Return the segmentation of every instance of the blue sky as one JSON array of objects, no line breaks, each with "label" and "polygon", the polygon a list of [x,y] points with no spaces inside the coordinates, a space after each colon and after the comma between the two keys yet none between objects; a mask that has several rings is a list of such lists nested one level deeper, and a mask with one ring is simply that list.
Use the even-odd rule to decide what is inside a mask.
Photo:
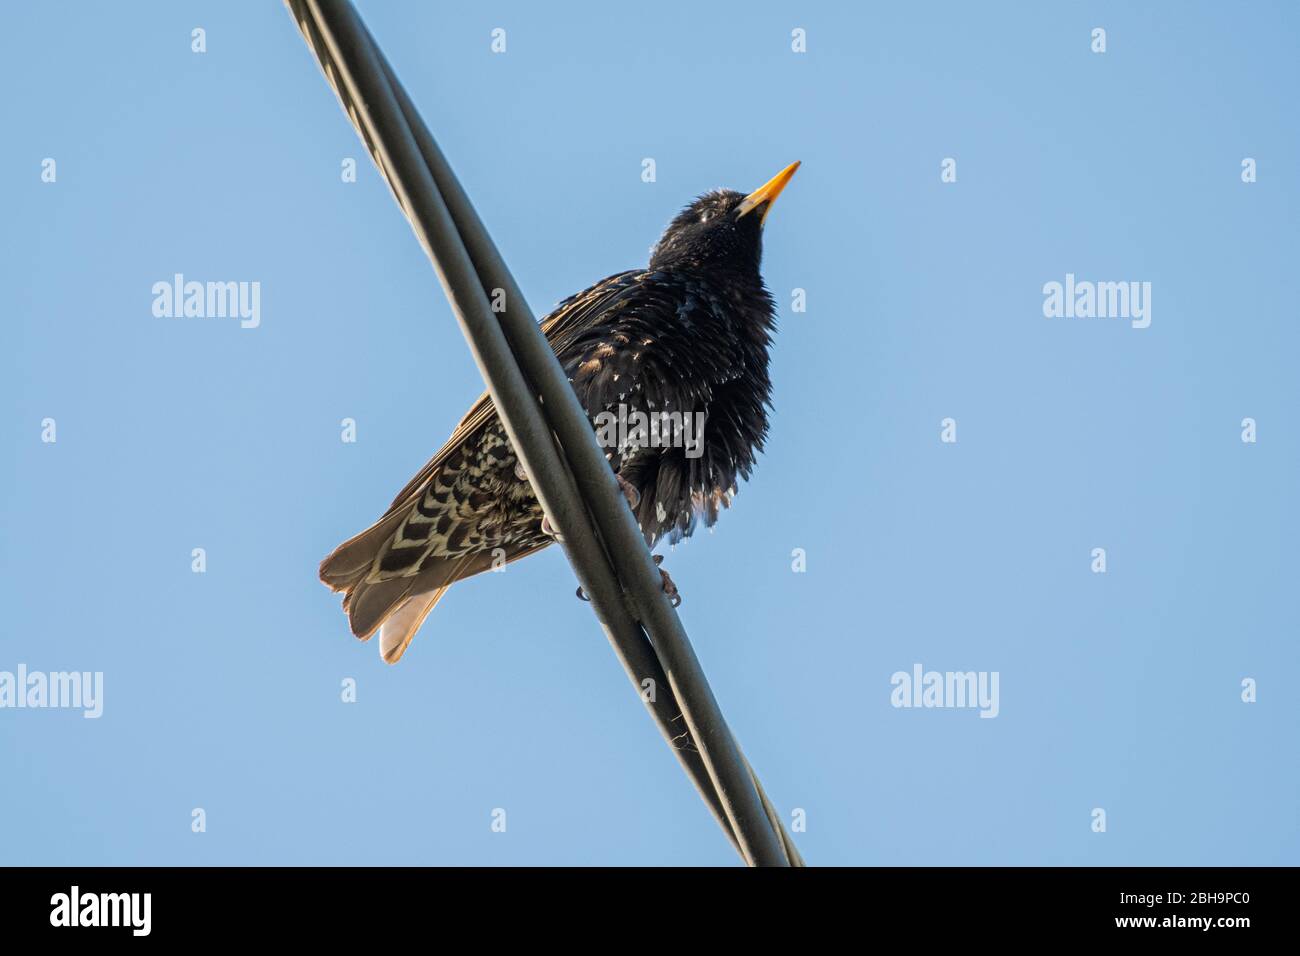
[{"label": "blue sky", "polygon": [[[767,454],[718,527],[668,554],[686,625],[727,717],[781,813],[806,812],[799,844],[811,864],[1300,864],[1296,594],[1297,333],[1295,292],[1300,11],[1286,3],[793,5],[789,4],[365,4],[358,6],[470,192],[536,311],[614,271],[637,266],[676,209],[709,187],[752,189],[795,158],[805,164],[767,221],[764,274],[781,310],[773,361],[776,407]],[[431,269],[282,6],[247,2],[19,7],[0,38],[6,131],[0,166],[7,317],[0,359],[0,580],[5,581],[0,670],[104,672],[103,714],[0,708],[0,864],[730,864],[735,858],[633,695],[558,549],[455,587],[397,668],[354,639],[315,567],[336,543],[367,525],[453,428],[482,386]],[[261,325],[153,316],[151,286],[178,273],[197,280],[260,282]],[[891,674],[924,669],[999,673],[1000,713],[891,707]],[[1151,282],[1151,321],[1045,318],[1043,285],[1078,280]],[[358,442],[340,441],[342,418],[357,420]],[[191,573],[191,549],[206,549],[207,573]],[[345,157],[358,159],[358,182],[340,181]],[[207,53],[191,53],[192,28],[206,29]],[[792,29],[807,30],[807,53],[791,52]],[[488,49],[494,27],[506,29],[506,53]],[[507,810],[506,833],[490,831],[492,809]],[[340,702],[343,679],[356,680],[357,702]],[[1090,50],[1093,28],[1106,29],[1106,53]],[[806,289],[807,312],[791,312],[793,289]]]}]

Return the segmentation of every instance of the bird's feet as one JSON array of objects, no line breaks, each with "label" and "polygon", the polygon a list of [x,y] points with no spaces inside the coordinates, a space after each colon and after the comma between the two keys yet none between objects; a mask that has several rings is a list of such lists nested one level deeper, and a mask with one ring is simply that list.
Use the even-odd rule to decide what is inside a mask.
[{"label": "bird's feet", "polygon": [[[635,486],[620,475],[615,475],[624,497],[634,514],[640,502],[640,493]],[[558,542],[562,542],[563,538],[554,528],[544,515],[541,524],[541,532],[545,535],[552,538]],[[522,468],[522,464],[517,460],[514,467],[516,477],[522,480],[526,480],[526,476]]]},{"label": "bird's feet", "polygon": [[540,529],[543,534],[550,537],[558,543],[563,542],[563,537],[550,523],[548,518],[544,515],[542,519]]},{"label": "bird's feet", "polygon": [[653,558],[655,565],[659,569],[662,580],[662,587],[664,592],[668,597],[673,607],[676,608],[680,606],[682,602],[682,597],[678,589],[667,572],[660,567],[664,559],[662,555],[654,555]]},{"label": "bird's feet", "polygon": [[[662,555],[653,555],[654,565],[659,569],[662,580],[662,588],[674,608],[679,607],[682,602],[682,598],[675,584],[667,572],[660,567],[664,559]],[[590,601],[590,598],[586,595],[581,586],[576,589],[576,596],[582,601]]]},{"label": "bird's feet", "polygon": [[641,497],[639,490],[632,483],[628,481],[620,474],[616,473],[615,477],[624,496],[631,510],[635,513],[639,505]]},{"label": "bird's feet", "polygon": [[[540,527],[541,532],[558,543],[563,542],[563,537],[551,524],[547,517],[543,515]],[[528,481],[528,477],[524,469],[520,459],[516,457],[514,468],[514,475],[520,481]]]}]

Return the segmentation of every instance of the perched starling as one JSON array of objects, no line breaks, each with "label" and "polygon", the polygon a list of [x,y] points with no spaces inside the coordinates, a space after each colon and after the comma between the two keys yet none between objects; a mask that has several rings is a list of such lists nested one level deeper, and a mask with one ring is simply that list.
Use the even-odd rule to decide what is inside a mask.
[{"label": "perched starling", "polygon": [[[654,248],[647,268],[618,273],[561,302],[541,326],[597,432],[649,544],[688,537],[700,521],[710,527],[730,502],[738,476],[748,479],[767,432],[771,388],[768,365],[775,306],[760,276],[762,226],[771,205],[797,169],[795,162],[749,196],[725,189],[704,194],[673,219]],[[555,539],[486,393],[470,410],[444,446],[398,494],[387,512],[371,527],[339,546],[320,566],[320,579],[344,598],[353,634],[364,640],[381,628],[380,653],[389,664],[398,661],[430,610],[454,582],[544,548]],[[661,421],[665,427],[646,433],[645,420]],[[702,430],[690,435],[688,422],[703,422]],[[667,427],[680,422],[687,433]]]}]

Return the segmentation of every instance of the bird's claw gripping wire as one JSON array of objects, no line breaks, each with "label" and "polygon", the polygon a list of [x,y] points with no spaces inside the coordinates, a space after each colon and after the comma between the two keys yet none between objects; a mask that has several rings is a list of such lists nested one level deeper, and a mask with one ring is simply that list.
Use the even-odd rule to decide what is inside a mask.
[{"label": "bird's claw gripping wire", "polygon": [[620,474],[616,474],[616,478],[618,482],[620,489],[628,503],[629,507],[635,515],[637,509],[640,503],[641,496],[639,491],[632,483],[628,481]]},{"label": "bird's claw gripping wire", "polygon": [[[668,596],[673,607],[677,608],[681,605],[682,599],[681,595],[668,573],[660,567],[664,559],[662,555],[653,555],[654,565],[659,569],[661,575],[663,591]],[[589,602],[590,598],[586,595],[581,586],[576,589],[576,595],[580,600]]]},{"label": "bird's claw gripping wire", "polygon": [[553,527],[550,523],[548,518],[544,515],[541,524],[541,532],[546,535],[552,538],[558,543],[564,540],[562,535],[557,531]]},{"label": "bird's claw gripping wire", "polygon": [[[635,486],[620,475],[616,474],[616,478],[623,495],[634,515],[641,499],[640,493]],[[543,515],[540,528],[541,532],[558,543],[563,541],[563,537],[551,524],[548,517]],[[520,480],[527,480],[527,476],[520,461],[516,460],[514,467],[515,476]],[[579,587],[579,597],[585,600],[587,599],[582,595]]]},{"label": "bird's claw gripping wire", "polygon": [[676,608],[680,606],[682,602],[682,597],[678,589],[667,572],[660,567],[664,559],[662,555],[653,555],[654,565],[659,569],[662,579],[662,585],[664,593],[668,596],[673,607]]},{"label": "bird's claw gripping wire", "polygon": [[[551,524],[548,517],[543,515],[540,528],[541,532],[559,543],[563,541],[563,537]],[[522,461],[517,458],[514,467],[514,473],[517,479],[521,481],[527,481],[528,477],[522,465]]]},{"label": "bird's claw gripping wire", "polygon": [[[654,555],[652,560],[661,573],[663,591],[669,598],[674,609],[682,604],[682,597],[671,577],[660,566],[664,559],[662,555]],[[642,496],[636,486],[616,472],[615,477],[631,511],[635,514]],[[542,529],[544,533],[561,540],[550,528],[549,522],[543,517]],[[580,585],[575,592],[579,600],[590,601]],[[519,474],[520,465],[516,464],[516,470]]]}]

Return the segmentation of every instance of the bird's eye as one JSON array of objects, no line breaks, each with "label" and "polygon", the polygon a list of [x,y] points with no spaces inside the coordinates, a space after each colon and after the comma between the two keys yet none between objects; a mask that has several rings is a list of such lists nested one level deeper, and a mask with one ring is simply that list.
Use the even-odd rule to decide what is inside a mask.
[{"label": "bird's eye", "polygon": [[703,212],[700,218],[700,222],[703,223],[707,222],[711,219],[713,215],[713,211],[709,210]]}]

